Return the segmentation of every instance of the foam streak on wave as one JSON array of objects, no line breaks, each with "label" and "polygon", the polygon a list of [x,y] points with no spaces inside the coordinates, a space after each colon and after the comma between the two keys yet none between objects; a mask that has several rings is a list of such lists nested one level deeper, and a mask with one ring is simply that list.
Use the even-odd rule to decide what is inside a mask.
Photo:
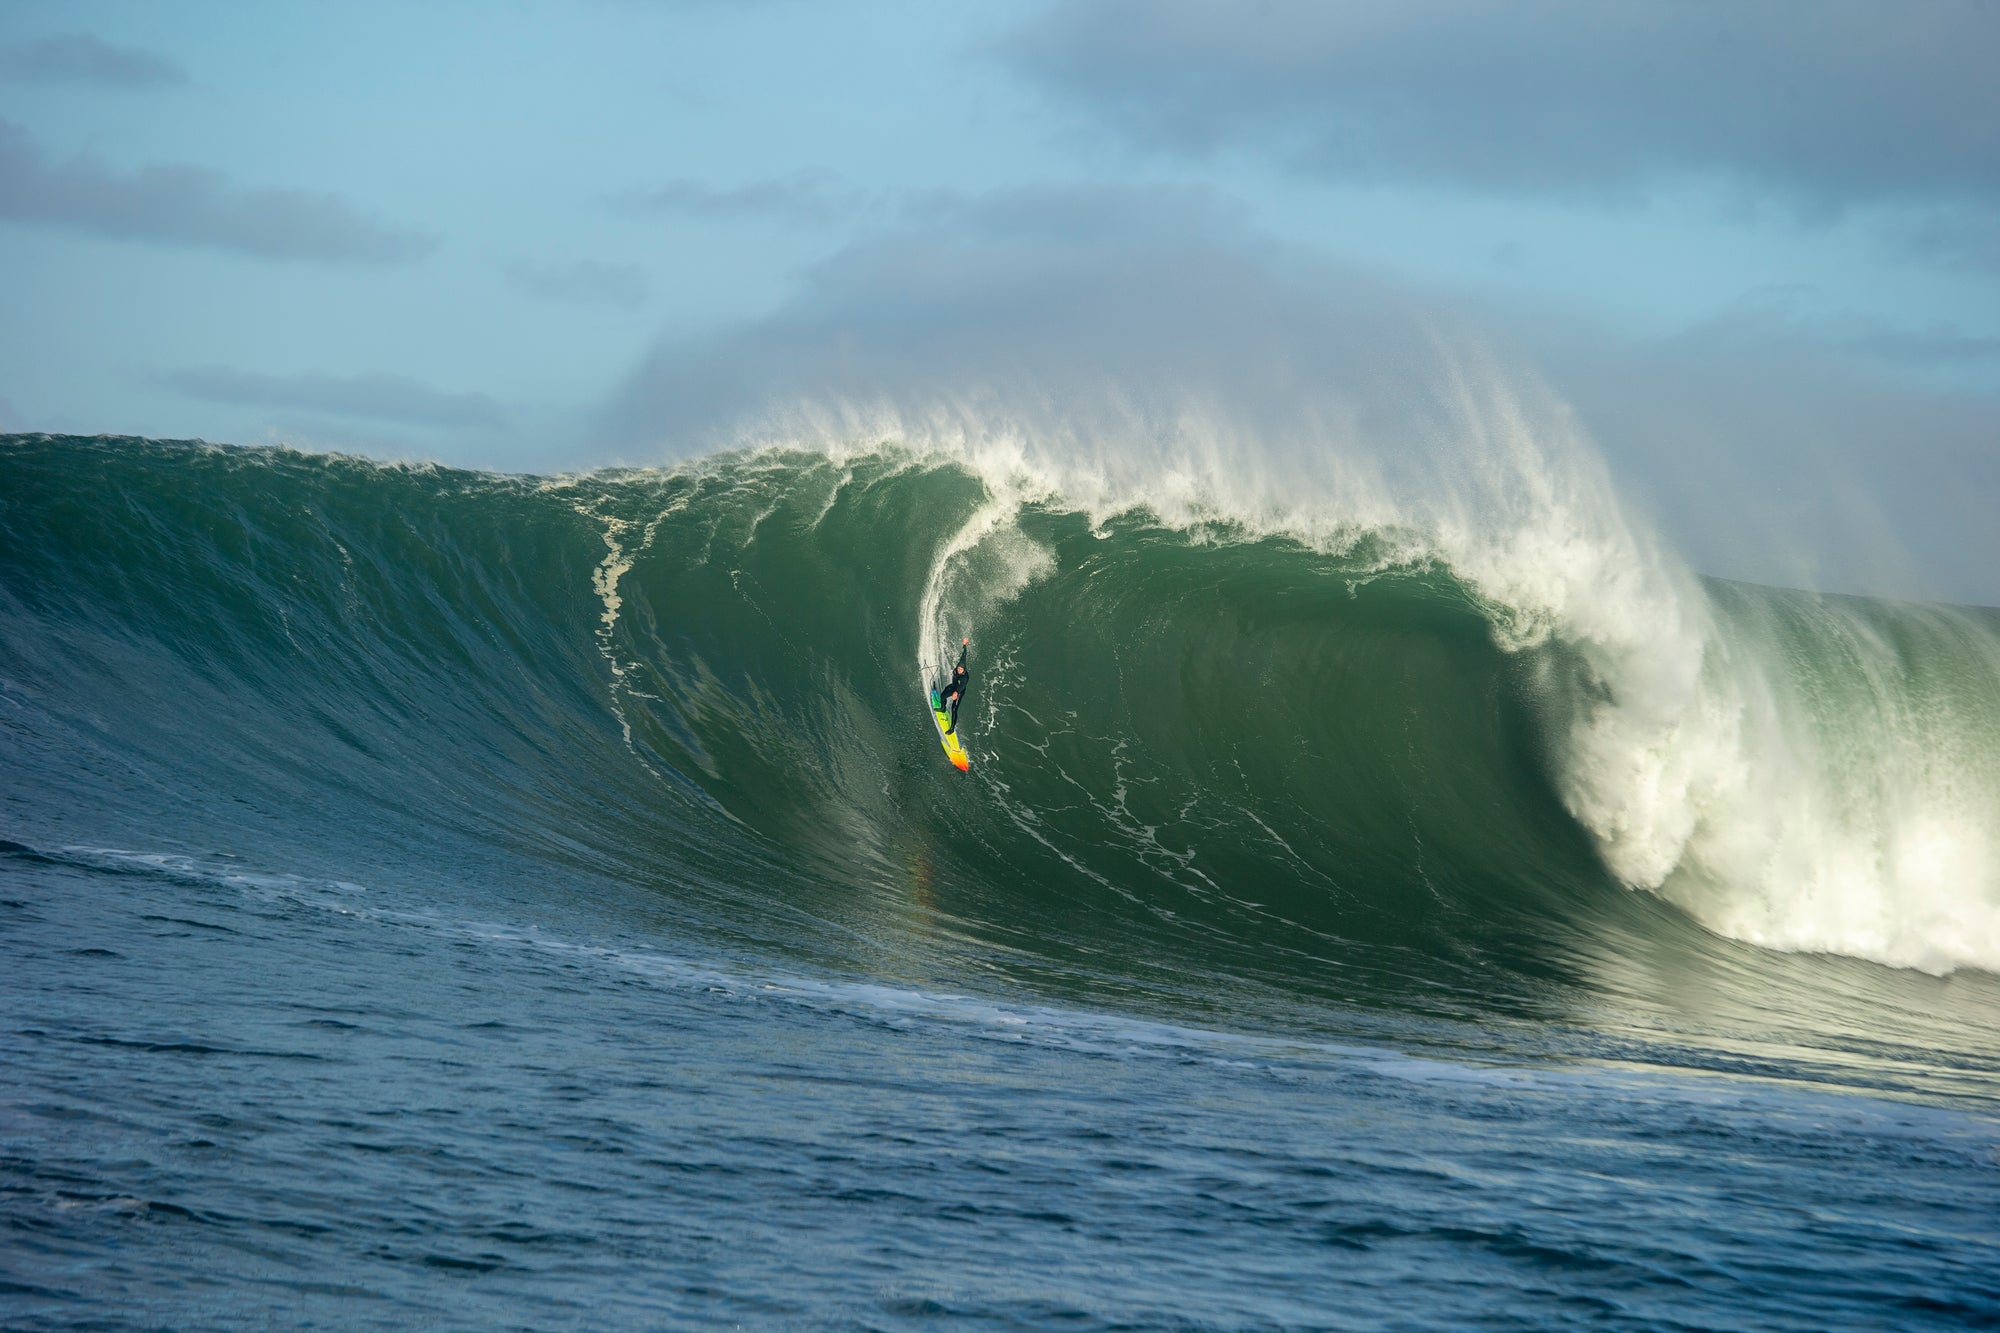
[{"label": "foam streak on wave", "polygon": [[[1147,414],[1120,402],[1058,414],[1002,410],[990,396],[928,405],[825,409],[788,427],[792,441],[890,440],[972,471],[992,498],[939,553],[918,619],[920,647],[955,638],[948,585],[966,552],[995,541],[1023,502],[1083,510],[1096,523],[1139,511],[1202,542],[1288,537],[1320,552],[1372,551],[1377,570],[1441,564],[1477,594],[1497,644],[1530,665],[1555,782],[1566,807],[1591,834],[1608,869],[1628,887],[1659,892],[1716,932],[1773,948],[1843,953],[1942,973],[1962,965],[2000,971],[2000,863],[1988,832],[2000,814],[2000,632],[1973,613],[1880,607],[1865,613],[1835,601],[1777,594],[1783,614],[1759,592],[1696,578],[1620,500],[1606,469],[1564,405],[1470,351],[1441,351],[1437,400],[1391,435],[1359,431],[1354,413],[1312,412],[1278,433],[1237,424],[1210,404]],[[1916,635],[1943,678],[1914,674],[1896,639]],[[1002,601],[1026,581],[984,590]]]}]

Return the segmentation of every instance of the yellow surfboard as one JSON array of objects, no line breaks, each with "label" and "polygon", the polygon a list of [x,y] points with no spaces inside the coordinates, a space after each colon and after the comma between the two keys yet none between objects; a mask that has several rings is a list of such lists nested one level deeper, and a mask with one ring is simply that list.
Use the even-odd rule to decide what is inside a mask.
[{"label": "yellow surfboard", "polygon": [[[969,756],[962,744],[960,734],[946,729],[952,726],[949,713],[932,706],[932,716],[944,751],[954,766],[961,771],[969,771]],[[926,688],[927,703],[936,697]]]}]

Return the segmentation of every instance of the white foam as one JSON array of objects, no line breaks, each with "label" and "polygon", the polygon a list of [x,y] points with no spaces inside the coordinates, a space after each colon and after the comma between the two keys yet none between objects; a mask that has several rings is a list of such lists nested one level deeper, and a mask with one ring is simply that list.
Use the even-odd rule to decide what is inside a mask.
[{"label": "white foam", "polygon": [[[624,544],[633,522],[605,511],[604,498],[574,501],[570,506],[578,515],[601,525],[600,534],[607,555],[592,569],[591,587],[600,604],[599,623],[594,635],[597,651],[608,669],[607,698],[627,749],[653,777],[661,777],[635,745],[624,699],[633,692],[627,679],[633,665],[622,658],[617,651],[616,628],[624,607],[619,585],[641,555],[651,546],[662,522],[688,505],[686,494],[674,498],[643,527],[638,545],[629,551]],[[543,490],[574,490],[575,478],[562,478],[544,484]]]},{"label": "white foam", "polygon": [[1716,776],[1686,849],[1661,891],[1721,933],[1771,947],[1848,954],[1943,974],[1963,965],[2000,972],[2000,848],[1994,840],[2000,805],[2000,645],[1989,627],[1951,608],[1875,607],[1792,600],[1784,628],[1753,605],[1730,616],[1729,654],[1719,664],[1741,705],[1738,750],[1713,762]]},{"label": "white foam", "polygon": [[[1502,648],[1533,654],[1555,722],[1549,741],[1561,796],[1622,883],[1666,896],[1716,932],[1771,948],[1842,953],[1942,973],[1961,966],[2000,970],[2000,642],[1988,625],[1950,611],[1906,612],[1934,619],[1928,644],[1971,680],[1949,690],[1913,684],[1897,650],[1832,603],[1821,607],[1814,644],[1849,643],[1848,658],[1812,676],[1801,673],[1796,646],[1713,601],[1705,587],[1620,500],[1604,465],[1566,407],[1531,380],[1493,365],[1476,348],[1440,346],[1434,398],[1386,428],[1362,429],[1369,413],[1330,402],[1244,427],[1211,402],[1141,410],[1117,395],[1062,404],[976,393],[912,403],[823,404],[796,412],[763,435],[851,458],[886,443],[966,468],[984,481],[990,499],[938,553],[918,614],[919,653],[954,638],[951,573],[968,553],[1010,531],[1021,504],[1052,500],[1102,523],[1138,509],[1196,536],[1285,534],[1319,550],[1350,551],[1364,534],[1383,546],[1383,564],[1442,562],[1479,595]],[[1030,559],[1018,584],[1045,572]]]},{"label": "white foam", "polygon": [[919,605],[916,652],[917,668],[927,681],[941,678],[950,660],[950,644],[975,632],[997,607],[1011,600],[1030,584],[1055,570],[1054,554],[1014,525],[1024,501],[1020,495],[1003,493],[983,504],[941,548],[933,560]]}]

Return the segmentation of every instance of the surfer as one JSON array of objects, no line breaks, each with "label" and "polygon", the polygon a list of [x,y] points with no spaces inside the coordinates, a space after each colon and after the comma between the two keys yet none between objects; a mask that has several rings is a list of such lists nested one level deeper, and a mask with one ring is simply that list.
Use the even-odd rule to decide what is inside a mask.
[{"label": "surfer", "polygon": [[969,637],[962,640],[961,654],[949,678],[934,691],[937,701],[938,712],[949,712],[950,721],[945,730],[946,735],[954,734],[960,706],[969,682],[967,663]]}]

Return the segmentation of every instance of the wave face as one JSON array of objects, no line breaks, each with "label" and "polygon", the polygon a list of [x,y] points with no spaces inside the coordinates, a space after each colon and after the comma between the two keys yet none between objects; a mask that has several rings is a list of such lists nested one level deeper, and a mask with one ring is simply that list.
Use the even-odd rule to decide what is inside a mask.
[{"label": "wave face", "polygon": [[[1172,476],[1121,485],[1101,469],[1066,474],[1021,451],[765,448],[659,469],[543,479],[148,441],[17,437],[0,446],[0,797],[21,842],[158,837],[201,851],[283,849],[286,865],[393,867],[409,879],[583,893],[594,882],[656,884],[664,922],[911,974],[967,965],[1199,996],[1333,994],[1437,1010],[1531,1003],[1549,987],[1603,986],[1633,959],[1761,945],[1943,972],[2000,965],[2000,615],[1703,582],[1676,570],[1615,515],[1562,496],[1481,526],[1442,509],[1315,511],[1191,502]],[[919,698],[920,682],[962,635],[974,642],[968,776],[944,763]]]}]

